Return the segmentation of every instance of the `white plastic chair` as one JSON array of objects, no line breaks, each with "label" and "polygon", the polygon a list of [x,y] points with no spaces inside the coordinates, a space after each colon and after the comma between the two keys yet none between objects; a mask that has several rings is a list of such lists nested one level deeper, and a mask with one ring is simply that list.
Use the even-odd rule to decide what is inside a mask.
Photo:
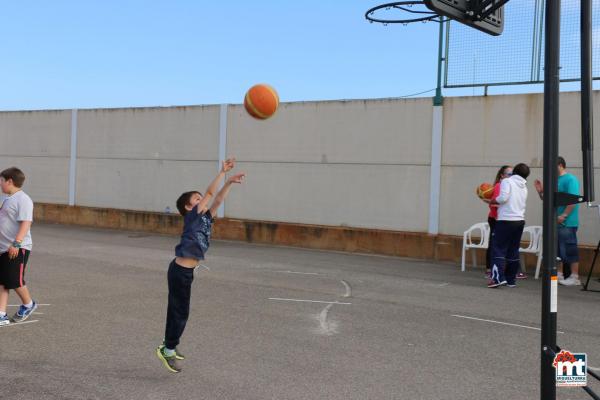
[{"label": "white plastic chair", "polygon": [[[538,279],[541,266],[542,256],[542,252],[543,226],[526,226],[523,231],[522,239],[527,236],[526,240],[529,240],[529,245],[526,247],[518,249],[520,253],[529,253],[537,255],[537,259],[535,275],[535,279]],[[524,271],[524,264],[523,257],[521,257],[521,264]]]},{"label": "white plastic chair", "polygon": [[[489,224],[486,222],[482,223],[478,223],[471,226],[468,230],[464,232],[463,239],[462,254],[461,271],[465,272],[465,265],[466,251],[470,249],[487,249],[489,244],[489,235],[490,231]],[[473,266],[477,266],[476,259],[476,255],[474,251],[472,253],[473,262]],[[473,242],[473,233],[477,233],[474,235],[479,237],[479,242]]]}]

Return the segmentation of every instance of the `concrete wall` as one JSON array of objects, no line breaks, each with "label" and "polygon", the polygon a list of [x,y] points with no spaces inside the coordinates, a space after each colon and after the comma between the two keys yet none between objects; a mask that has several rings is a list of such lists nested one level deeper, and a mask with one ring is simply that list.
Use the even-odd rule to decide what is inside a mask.
[{"label": "concrete wall", "polygon": [[26,187],[32,197],[41,201],[56,203],[66,203],[68,199],[68,180],[70,148],[71,111],[50,111],[26,112],[14,112],[0,113],[0,164],[1,168],[17,165],[22,167],[26,173]]},{"label": "concrete wall", "polygon": [[247,184],[227,202],[226,215],[233,218],[294,222],[309,224],[338,225],[412,231],[426,231],[428,218],[429,166],[431,154],[431,101],[427,99],[412,100],[346,101],[283,104],[277,114],[267,123],[250,119],[241,106],[231,106],[228,117],[227,152],[237,156],[241,168],[248,173]]},{"label": "concrete wall", "polygon": [[219,106],[204,107],[192,107],[129,109],[89,110],[78,111],[76,204],[84,206],[116,208],[149,211],[163,211],[167,206],[175,211],[175,200],[182,191],[202,188],[217,172],[218,158]]},{"label": "concrete wall", "polygon": [[[419,232],[427,232],[429,213],[429,185],[431,150],[432,108],[431,99],[387,100],[310,102],[282,104],[277,114],[268,121],[257,121],[248,116],[240,105],[227,106],[226,127],[220,127],[220,106],[124,109],[79,110],[77,114],[77,148],[75,204],[81,206],[163,212],[167,206],[175,211],[175,198],[184,190],[204,189],[218,170],[220,128],[226,128],[226,153],[237,157],[240,169],[248,173],[245,184],[234,188],[224,208],[227,218]],[[444,104],[441,196],[440,205],[440,234],[459,235],[471,224],[486,219],[487,206],[475,197],[474,190],[478,183],[492,180],[499,165],[526,162],[532,167],[527,217],[527,224],[541,224],[541,206],[533,187],[533,179],[541,177],[543,96],[535,95],[446,98]],[[28,176],[26,189],[37,202],[64,204],[68,202],[69,160],[72,113],[67,111],[13,112],[0,113],[0,165],[20,165]],[[579,93],[562,93],[561,98],[561,132],[560,153],[566,158],[572,172],[581,177]],[[598,213],[581,207],[581,243],[595,244],[600,236]],[[600,114],[600,94],[595,93],[596,117]],[[596,169],[600,169],[600,155],[595,160]],[[600,143],[595,139],[597,155]]]}]

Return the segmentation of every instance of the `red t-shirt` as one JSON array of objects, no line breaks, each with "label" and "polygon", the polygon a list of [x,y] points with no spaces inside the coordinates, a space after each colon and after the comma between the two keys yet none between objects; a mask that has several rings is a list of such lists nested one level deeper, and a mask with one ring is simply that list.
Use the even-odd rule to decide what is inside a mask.
[{"label": "red t-shirt", "polygon": [[[494,205],[490,204],[489,207],[490,211],[488,215],[488,217],[492,218],[497,220],[498,216],[498,205]],[[493,194],[491,198],[491,200],[495,200],[496,198],[500,193],[500,182],[499,182],[494,185],[494,187]]]}]

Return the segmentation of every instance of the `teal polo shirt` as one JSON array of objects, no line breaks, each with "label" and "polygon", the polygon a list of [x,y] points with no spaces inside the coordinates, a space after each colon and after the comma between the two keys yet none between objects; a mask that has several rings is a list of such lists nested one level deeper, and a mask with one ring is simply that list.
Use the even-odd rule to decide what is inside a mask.
[{"label": "teal polo shirt", "polygon": [[[576,177],[570,173],[566,173],[558,178],[558,192],[563,192],[575,195],[580,195],[579,189],[579,183]],[[578,227],[579,221],[578,214],[578,210],[579,204],[575,204],[575,208],[573,210],[566,219],[563,224],[563,226],[570,227]],[[557,208],[557,215],[562,215],[567,206],[561,206]]]}]

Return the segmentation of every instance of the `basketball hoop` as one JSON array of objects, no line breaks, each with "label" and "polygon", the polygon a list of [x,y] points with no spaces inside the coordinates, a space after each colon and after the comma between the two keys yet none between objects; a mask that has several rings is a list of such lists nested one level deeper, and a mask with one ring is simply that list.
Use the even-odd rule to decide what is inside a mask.
[{"label": "basketball hoop", "polygon": [[[414,0],[412,1],[402,1],[384,4],[374,7],[366,11],[365,18],[371,23],[375,22],[385,24],[401,24],[406,25],[410,23],[421,22],[427,22],[431,21],[440,23],[445,21],[443,17],[432,11],[427,8],[422,0]],[[383,10],[388,11],[397,10],[400,12],[412,14],[417,14],[418,16],[402,18],[379,18],[375,16],[375,13]]]}]

